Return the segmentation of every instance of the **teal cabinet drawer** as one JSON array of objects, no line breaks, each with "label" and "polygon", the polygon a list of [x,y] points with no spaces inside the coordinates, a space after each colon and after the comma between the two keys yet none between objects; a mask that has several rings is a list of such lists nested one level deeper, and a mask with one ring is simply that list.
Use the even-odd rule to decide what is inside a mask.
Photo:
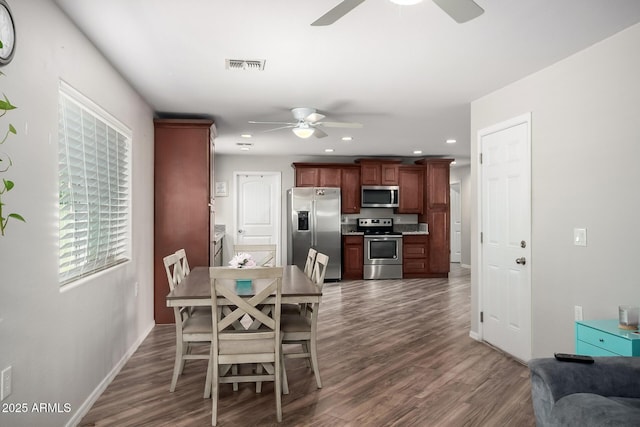
[{"label": "teal cabinet drawer", "polygon": [[594,357],[603,356],[619,356],[619,354],[613,353],[601,348],[582,341],[577,341],[576,346],[576,354],[594,356]]},{"label": "teal cabinet drawer", "polygon": [[617,336],[595,329],[581,325],[578,325],[576,330],[577,334],[577,341],[586,343],[596,347],[602,348],[614,354],[625,356],[632,356],[632,350],[631,341],[622,337]]}]

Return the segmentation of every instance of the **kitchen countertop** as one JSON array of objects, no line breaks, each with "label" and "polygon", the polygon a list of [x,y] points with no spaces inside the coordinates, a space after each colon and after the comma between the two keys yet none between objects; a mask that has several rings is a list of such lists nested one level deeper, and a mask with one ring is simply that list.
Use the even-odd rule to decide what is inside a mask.
[{"label": "kitchen countertop", "polygon": [[428,231],[405,231],[401,233],[404,235],[427,235],[429,234]]},{"label": "kitchen countertop", "polygon": [[341,234],[346,236],[351,235],[356,235],[356,236],[360,235],[364,235],[364,232],[350,231],[348,232],[344,232]]}]

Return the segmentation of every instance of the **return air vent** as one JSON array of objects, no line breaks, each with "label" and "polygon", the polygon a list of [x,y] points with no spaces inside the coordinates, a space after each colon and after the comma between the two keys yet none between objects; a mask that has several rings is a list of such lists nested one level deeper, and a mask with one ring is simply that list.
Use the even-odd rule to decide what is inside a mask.
[{"label": "return air vent", "polygon": [[265,64],[265,60],[254,60],[232,59],[225,59],[225,65],[226,69],[233,70],[248,70],[263,71]]}]

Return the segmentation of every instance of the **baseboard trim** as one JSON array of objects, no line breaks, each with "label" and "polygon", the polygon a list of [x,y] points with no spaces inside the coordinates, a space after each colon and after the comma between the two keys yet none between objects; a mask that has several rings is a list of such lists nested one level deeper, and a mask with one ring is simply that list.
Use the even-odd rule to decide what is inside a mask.
[{"label": "baseboard trim", "polygon": [[152,322],[149,326],[133,344],[109,373],[98,385],[73,415],[70,420],[66,423],[65,427],[74,427],[78,425],[82,419],[89,411],[93,405],[121,370],[130,358],[146,338],[155,326],[155,322]]},{"label": "baseboard trim", "polygon": [[463,268],[470,269],[471,267],[471,265],[463,264],[461,264],[462,269]]},{"label": "baseboard trim", "polygon": [[480,337],[478,333],[474,331],[470,331],[469,333],[469,337],[477,341],[480,341]]}]

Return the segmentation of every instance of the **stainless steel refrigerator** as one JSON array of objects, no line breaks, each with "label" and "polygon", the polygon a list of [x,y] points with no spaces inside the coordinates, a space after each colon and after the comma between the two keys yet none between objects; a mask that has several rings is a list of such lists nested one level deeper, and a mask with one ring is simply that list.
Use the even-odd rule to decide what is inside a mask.
[{"label": "stainless steel refrigerator", "polygon": [[313,248],[329,257],[329,262],[324,280],[341,280],[341,197],[339,188],[323,187],[296,187],[288,190],[287,194],[288,216],[288,264],[294,264],[303,269],[305,264],[309,248]]}]

